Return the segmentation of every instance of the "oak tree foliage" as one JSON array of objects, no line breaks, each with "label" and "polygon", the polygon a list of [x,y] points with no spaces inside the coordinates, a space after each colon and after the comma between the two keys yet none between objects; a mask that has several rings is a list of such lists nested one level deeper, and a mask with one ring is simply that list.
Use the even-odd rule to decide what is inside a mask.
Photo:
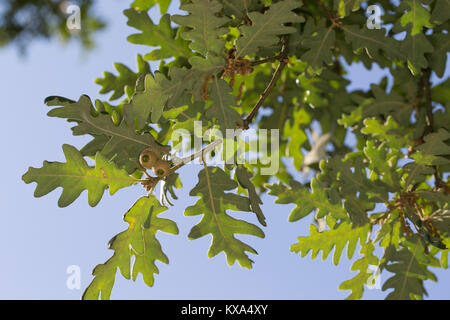
[{"label": "oak tree foliage", "polygon": [[[159,216],[171,205],[183,206],[176,202],[176,191],[184,177],[175,172],[183,165],[172,156],[171,134],[178,129],[192,130],[195,121],[202,121],[204,130],[215,127],[224,133],[230,128],[279,130],[279,147],[266,152],[277,152],[281,168],[273,175],[262,174],[266,164],[249,162],[218,166],[205,163],[189,195],[196,199],[195,204],[184,209],[184,216],[201,216],[200,222],[192,227],[188,238],[213,237],[207,256],[212,257],[223,252],[228,263],[252,269],[255,249],[235,236],[241,234],[264,238],[265,216],[276,214],[261,210],[261,195],[266,194],[278,204],[295,204],[289,215],[290,224],[310,216],[311,222],[309,234],[301,234],[290,249],[301,256],[332,258],[335,265],[343,258],[357,258],[352,267],[354,277],[341,283],[340,289],[349,291],[348,299],[361,299],[372,275],[368,270],[372,265],[388,276],[382,287],[388,299],[423,299],[427,294],[424,285],[427,281],[438,281],[430,268],[448,268],[450,241],[450,80],[432,84],[431,76],[443,77],[450,44],[448,33],[450,4],[445,0],[376,1],[383,10],[382,29],[368,27],[366,9],[371,1],[325,0],[308,1],[290,0],[181,0],[180,14],[171,15],[166,12],[171,0],[135,0],[124,13],[135,32],[128,37],[128,42],[148,46],[147,54],[137,57],[138,67],[134,70],[121,63],[115,63],[116,72],[107,72],[95,81],[106,98],[93,101],[85,95],[76,100],[55,96],[46,99],[50,116],[66,119],[73,124],[73,135],[89,135],[93,139],[80,150],[68,145],[63,146],[66,162],[45,162],[41,168],[30,168],[23,178],[26,183],[37,182],[35,196],[40,197],[59,187],[63,189],[58,206],[68,206],[86,189],[90,205],[97,206],[106,188],[113,195],[118,189],[141,183],[150,194],[137,200],[124,217],[129,227],[110,240],[111,258],[94,269],[92,282],[82,297],[87,299],[110,298],[116,275],[134,279],[141,273],[146,284],[152,286],[159,271],[154,262],[169,262],[157,237],[158,231],[177,234],[179,230],[174,222]],[[359,62],[369,69],[376,65],[389,70],[393,80],[383,79],[366,91],[349,89],[344,65]],[[146,12],[157,3],[163,15],[157,24]],[[164,183],[162,202],[154,197],[153,191],[158,183]],[[245,221],[250,212],[256,215],[259,225]],[[148,61],[159,61],[159,70],[151,70]],[[95,159],[95,166],[90,166],[85,158]],[[300,174],[308,178],[301,182],[296,179]]]}]

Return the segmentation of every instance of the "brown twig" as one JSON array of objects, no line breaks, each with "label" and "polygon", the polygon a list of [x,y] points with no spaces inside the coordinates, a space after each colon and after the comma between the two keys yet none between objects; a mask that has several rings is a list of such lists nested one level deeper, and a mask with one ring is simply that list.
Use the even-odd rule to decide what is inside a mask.
[{"label": "brown twig", "polygon": [[418,110],[420,102],[422,101],[424,92],[425,74],[424,72],[420,78],[418,85],[418,92],[413,104],[413,109],[414,109]]},{"label": "brown twig", "polygon": [[440,190],[445,193],[449,195],[450,195],[450,185],[447,184],[449,183],[445,183],[441,180],[440,182],[436,181],[436,184],[437,190]]},{"label": "brown twig", "polygon": [[281,74],[283,69],[288,63],[287,51],[288,47],[288,42],[287,38],[283,38],[283,44],[281,52],[278,58],[280,62],[269,83],[248,116],[244,119],[242,125],[238,124],[238,126],[245,130],[249,129],[250,122],[251,124],[259,109],[270,94]]},{"label": "brown twig", "polygon": [[[422,70],[422,75],[420,78],[418,85],[418,92],[413,104],[413,109],[418,110],[421,102],[425,96],[426,120],[426,125],[421,136],[413,141],[416,145],[409,147],[408,157],[416,151],[415,147],[424,143],[425,142],[424,137],[434,131],[434,120],[432,108],[431,83],[430,79],[431,75],[431,69],[427,68]],[[442,180],[440,176],[438,171],[437,166],[433,166],[434,170],[435,183],[435,187],[438,188],[442,184]],[[415,190],[416,186],[412,189]]]}]

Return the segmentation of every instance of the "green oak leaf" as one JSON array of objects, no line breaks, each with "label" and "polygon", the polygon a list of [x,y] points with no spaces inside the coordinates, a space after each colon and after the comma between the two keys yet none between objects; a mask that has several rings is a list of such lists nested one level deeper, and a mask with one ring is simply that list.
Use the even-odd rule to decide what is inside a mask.
[{"label": "green oak leaf", "polygon": [[434,23],[441,24],[447,21],[450,17],[450,2],[447,0],[436,0],[434,8],[432,12],[430,20]]},{"label": "green oak leaf", "polygon": [[170,202],[169,195],[174,199],[177,200],[178,198],[175,193],[175,188],[179,189],[182,188],[182,184],[178,173],[175,172],[166,176],[163,182],[162,191],[161,201],[164,205],[164,201],[167,201],[169,205],[174,205]]},{"label": "green oak leaf", "polygon": [[363,0],[333,0],[334,10],[338,12],[338,13],[341,18],[345,17],[351,13],[360,9],[361,2],[363,2]]},{"label": "green oak leaf", "polygon": [[[92,105],[90,98],[83,94],[77,102],[65,98],[53,96],[46,99],[47,106],[62,106],[48,111],[48,116],[53,117],[65,118],[69,121],[78,123],[72,129],[74,135],[83,135],[88,134],[94,136],[94,141],[87,145],[87,153],[92,154],[96,147],[107,159],[111,159],[116,163],[118,167],[123,167],[129,174],[140,168],[138,164],[139,153],[146,148],[150,147],[157,152],[164,154],[169,152],[170,147],[161,145],[156,142],[152,135],[147,133],[141,134],[136,134],[134,127],[129,127],[125,121],[121,121],[120,125],[115,125],[109,115],[101,113],[95,116],[95,110]],[[109,140],[103,145],[105,138]],[[103,139],[98,137],[103,135]]]},{"label": "green oak leaf", "polygon": [[89,166],[83,156],[75,147],[66,144],[62,146],[67,163],[45,161],[42,168],[30,168],[22,177],[25,183],[37,182],[37,186],[34,195],[37,197],[41,197],[60,187],[64,189],[58,201],[59,207],[66,207],[76,200],[84,190],[88,190],[88,204],[93,207],[96,206],[101,199],[106,188],[108,188],[111,196],[120,189],[130,186],[136,182],[135,178],[130,177],[126,171],[118,169],[115,164],[107,160],[99,153],[96,155],[94,168]]},{"label": "green oak leaf", "polygon": [[332,203],[329,198],[325,190],[320,185],[317,179],[313,179],[311,183],[311,191],[304,187],[291,182],[291,188],[288,188],[281,183],[268,186],[270,195],[277,196],[276,203],[285,204],[293,203],[297,205],[290,214],[289,217],[289,221],[293,222],[305,217],[315,210],[318,210],[317,218],[321,218],[327,216],[328,214],[332,215],[335,219],[341,219],[348,220],[347,212],[340,203]]},{"label": "green oak leaf", "polygon": [[366,170],[366,165],[361,157],[357,157],[344,161],[338,157],[329,158],[327,165],[332,171],[339,174],[336,183],[340,188],[341,193],[344,198],[351,196],[355,196],[358,194],[358,200],[363,201],[368,200],[372,202],[383,203],[387,202],[389,198],[388,194],[393,189],[380,181],[372,181],[367,177]]},{"label": "green oak leaf", "polygon": [[310,235],[306,237],[298,237],[298,243],[291,245],[291,252],[300,253],[301,257],[305,257],[311,250],[311,258],[315,259],[320,251],[322,251],[322,260],[325,260],[334,248],[333,261],[334,265],[338,265],[343,251],[348,242],[347,253],[347,258],[351,260],[359,241],[362,246],[365,242],[371,226],[368,224],[362,226],[354,227],[348,222],[343,222],[339,224],[330,216],[327,216],[326,221],[330,229],[319,233],[316,225],[310,225]]},{"label": "green oak leaf", "polygon": [[447,34],[437,33],[430,35],[429,37],[430,42],[434,49],[429,59],[429,64],[430,66],[439,78],[443,78],[446,67],[447,61],[447,54],[450,50],[450,39]]},{"label": "green oak leaf", "polygon": [[408,34],[402,44],[401,50],[402,50],[407,58],[409,66],[413,74],[418,74],[420,69],[428,67],[428,62],[425,56],[426,53],[431,53],[435,50],[432,45],[424,34],[421,33],[414,36]]},{"label": "green oak leaf", "polygon": [[252,210],[257,216],[258,221],[264,226],[266,226],[265,217],[259,205],[263,203],[256,191],[255,187],[251,181],[252,173],[242,165],[236,167],[236,176],[239,183],[243,188],[247,189],[251,207]]},{"label": "green oak leaf", "polygon": [[145,75],[145,86],[143,91],[135,93],[127,107],[127,115],[130,119],[130,124],[135,122],[136,120],[138,128],[143,128],[149,120],[151,114],[151,123],[157,123],[162,114],[165,107],[170,96],[169,92],[166,93],[162,87],[170,82],[161,72],[157,72],[153,75],[149,74]]},{"label": "green oak leaf", "polygon": [[352,45],[354,51],[363,48],[369,57],[374,60],[383,60],[380,55],[383,51],[389,59],[396,58],[404,61],[404,54],[401,52],[400,43],[401,42],[389,37],[386,37],[384,29],[376,29],[370,30],[365,26],[361,27],[357,25],[341,26],[345,34],[345,40]]},{"label": "green oak leaf", "polygon": [[273,45],[280,41],[279,40],[278,36],[294,33],[298,30],[293,27],[285,24],[303,22],[304,18],[293,12],[294,9],[298,8],[302,5],[302,1],[292,0],[285,0],[279,2],[273,3],[268,10],[264,12],[264,14],[254,11],[249,13],[248,18],[252,21],[251,25],[244,25],[240,27],[240,30],[242,35],[236,42],[236,57],[241,57],[258,51],[259,48]]},{"label": "green oak leaf", "polygon": [[386,248],[390,246],[397,248],[399,247],[401,232],[401,223],[398,218],[398,214],[394,214],[389,216],[388,222],[383,224],[377,233],[376,238],[374,242],[379,242],[380,246]]},{"label": "green oak leaf", "polygon": [[114,64],[115,69],[119,72],[119,75],[117,76],[109,72],[104,72],[103,78],[98,78],[94,81],[102,87],[99,92],[103,95],[112,91],[112,93],[108,100],[116,100],[124,95],[126,86],[130,87],[134,87],[138,78],[138,74],[145,74],[150,73],[150,67],[148,63],[144,61],[141,55],[138,55],[137,61],[138,67],[138,71],[136,74],[123,64],[119,63]]},{"label": "green oak leaf", "polygon": [[193,65],[191,69],[175,67],[175,65],[169,69],[167,76],[160,72],[155,72],[155,75],[147,74],[146,76],[143,90],[135,93],[128,105],[126,105],[127,110],[125,116],[129,124],[137,122],[139,128],[143,128],[145,124],[149,119],[153,123],[157,123],[163,114],[169,109],[183,107],[187,105],[192,105],[189,97],[193,95],[197,100],[201,100],[201,95],[202,87],[206,79],[223,68],[223,59],[219,57],[207,57],[206,59],[198,57],[191,57],[190,62]]},{"label": "green oak leaf", "polygon": [[166,13],[170,4],[171,0],[135,0],[131,5],[131,7],[138,11],[147,11],[155,5],[158,4],[160,8],[160,13],[162,14]]},{"label": "green oak leaf", "polygon": [[368,272],[371,265],[378,266],[380,260],[373,254],[375,247],[372,242],[368,242],[362,246],[360,253],[362,254],[362,257],[354,262],[351,268],[352,271],[359,271],[357,275],[351,279],[345,281],[340,284],[339,289],[342,290],[350,290],[353,292],[345,299],[350,300],[358,300],[363,297],[364,287],[370,281],[371,277],[374,277],[372,273]]},{"label": "green oak leaf", "polygon": [[251,269],[253,261],[248,256],[246,252],[257,254],[256,250],[234,237],[234,234],[252,235],[263,238],[264,234],[260,228],[243,220],[236,219],[227,214],[227,210],[250,212],[250,201],[247,197],[225,192],[237,188],[237,183],[231,179],[223,170],[217,167],[206,167],[198,174],[199,180],[196,186],[191,190],[190,195],[201,197],[193,206],[189,206],[185,211],[185,216],[192,216],[203,215],[203,217],[197,225],[193,227],[188,235],[189,239],[197,239],[209,234],[212,234],[212,243],[207,254],[211,258],[223,251],[226,255],[227,259],[229,265],[233,265],[237,260],[241,266]]},{"label": "green oak leaf", "polygon": [[416,162],[409,163],[402,167],[402,168],[407,174],[407,176],[403,179],[402,180],[404,184],[404,185],[407,189],[410,185],[414,185],[418,183],[423,182],[427,180],[429,175],[433,174],[434,172],[433,168],[416,161]]},{"label": "green oak leaf", "polygon": [[444,141],[450,140],[450,132],[441,127],[437,132],[428,134],[424,138],[424,143],[416,147],[415,149],[427,155],[440,156],[446,155],[450,155],[450,145]]},{"label": "green oak leaf", "polygon": [[183,39],[178,35],[176,30],[171,27],[170,17],[167,13],[160,18],[159,25],[154,25],[147,12],[143,11],[138,12],[133,9],[128,9],[123,12],[128,18],[128,25],[142,31],[142,33],[132,34],[127,39],[130,43],[146,45],[152,47],[160,47],[145,55],[144,58],[148,60],[159,60],[172,57],[189,57],[192,53],[188,46],[189,42]]},{"label": "green oak leaf", "polygon": [[240,24],[245,15],[252,11],[261,10],[265,5],[258,0],[244,0],[246,1],[238,0],[219,0],[223,5],[224,9],[224,13],[228,16],[234,17],[234,21],[233,25]]},{"label": "green oak leaf", "polygon": [[400,134],[403,132],[396,132],[400,130],[398,123],[394,120],[392,116],[388,116],[385,122],[381,123],[375,118],[366,118],[362,123],[366,126],[360,131],[364,134],[370,135],[377,138],[378,140],[387,142],[389,146],[399,150],[400,149],[410,144],[409,140],[407,136]]},{"label": "green oak leaf", "polygon": [[385,269],[394,274],[394,275],[385,282],[382,287],[383,292],[389,289],[395,289],[389,293],[386,299],[391,300],[409,300],[416,296],[421,298],[427,294],[422,282],[432,276],[423,264],[428,262],[428,257],[423,253],[424,249],[423,244],[418,235],[413,235],[407,247],[403,247],[397,250],[389,247],[385,255],[388,263]]},{"label": "green oak leaf", "polygon": [[374,140],[367,140],[366,146],[363,150],[365,155],[369,161],[369,168],[374,171],[380,176],[381,180],[394,187],[400,189],[399,182],[399,177],[395,169],[396,161],[389,157],[387,148],[382,144],[377,147],[375,144]]},{"label": "green oak leaf", "polygon": [[[294,165],[297,170],[301,170],[304,163],[304,156],[301,149],[304,144],[308,141],[308,137],[302,127],[310,123],[311,119],[309,113],[303,108],[299,108],[301,109],[293,110],[292,119],[291,121],[285,121],[283,131],[283,135],[287,138],[288,142],[287,147],[287,155],[293,158]],[[278,114],[274,113],[273,115],[276,119],[276,120],[280,121]],[[285,108],[289,108],[289,106],[282,105]]]},{"label": "green oak leaf", "polygon": [[401,95],[396,92],[392,90],[390,93],[386,93],[384,89],[372,83],[371,87],[371,91],[374,97],[375,98],[371,101],[362,105],[362,118],[366,118],[374,116],[383,115],[387,116],[390,115],[400,124],[409,124],[410,119],[412,111],[413,111],[410,104],[404,101],[404,99]]},{"label": "green oak leaf", "polygon": [[310,49],[302,55],[301,59],[306,62],[314,70],[321,69],[323,65],[328,65],[332,63],[333,50],[335,43],[335,31],[333,30],[333,26],[326,28],[326,19],[322,19],[318,22],[317,26],[313,26],[313,19],[308,19],[304,33],[306,34],[301,43],[302,47]]},{"label": "green oak leaf", "polygon": [[200,0],[195,0],[191,3],[188,3],[181,6],[181,10],[189,12],[188,16],[175,15],[171,17],[171,20],[181,26],[189,27],[190,29],[181,33],[183,39],[192,41],[189,47],[193,50],[205,56],[210,52],[218,54],[225,50],[225,40],[220,38],[229,31],[223,27],[229,20],[228,18],[216,16],[217,13],[222,10],[222,6],[218,1]]},{"label": "green oak leaf", "polygon": [[110,139],[108,136],[104,135],[94,135],[92,140],[83,147],[80,151],[84,156],[93,157],[94,157],[97,152],[102,150],[108,142]]},{"label": "green oak leaf", "polygon": [[424,199],[435,202],[437,206],[439,203],[446,204],[450,204],[450,195],[445,193],[446,192],[437,191],[419,190],[415,193],[419,196]]},{"label": "green oak leaf", "polygon": [[358,108],[356,108],[348,115],[343,115],[339,122],[346,126],[350,126],[355,124],[361,120],[369,117],[381,115],[386,116],[391,116],[398,123],[404,125],[409,124],[413,110],[411,107],[410,103],[406,102],[403,96],[392,90],[390,93],[386,93],[384,89],[372,83],[371,88],[371,92],[374,98],[364,99]]},{"label": "green oak leaf", "polygon": [[400,7],[399,5],[399,10],[407,10],[407,12],[403,14],[401,18],[400,17],[400,22],[403,27],[410,24],[412,25],[410,33],[412,37],[413,36],[422,33],[422,29],[425,27],[429,28],[433,27],[430,21],[430,12],[426,8],[422,6],[421,0],[406,0],[402,1]]},{"label": "green oak leaf", "polygon": [[[96,266],[93,271],[94,278],[83,294],[83,300],[95,300],[99,298],[104,299],[109,299],[115,280],[117,269],[119,269],[122,275],[127,279],[131,278],[135,281],[138,275],[142,273],[144,282],[149,286],[153,286],[154,282],[154,275],[159,273],[159,269],[154,262],[159,261],[168,264],[169,260],[162,250],[161,244],[156,237],[158,231],[173,234],[179,234],[177,225],[173,221],[158,217],[158,215],[167,210],[167,207],[161,206],[155,197],[153,195],[146,197],[141,197],[124,216],[124,221],[129,224],[128,229],[118,234],[111,239],[109,243],[109,249],[115,250],[113,256],[104,263]],[[132,270],[130,266],[132,257],[135,258]]]},{"label": "green oak leaf", "polygon": [[205,105],[205,101],[197,101],[193,103],[193,104],[178,108],[171,109],[162,114],[166,119],[176,119],[176,123],[172,127],[173,130],[180,129],[186,129],[193,133],[195,121],[201,120],[204,124],[208,122],[204,114]]},{"label": "green oak leaf", "polygon": [[450,155],[450,146],[444,141],[450,139],[450,133],[442,127],[436,132],[430,133],[424,137],[424,143],[415,147],[418,152],[413,153],[411,157],[415,161],[407,164],[403,167],[404,171],[407,175],[404,179],[404,184],[407,189],[410,186],[426,180],[428,175],[433,174],[435,170],[432,166],[435,165],[446,165],[450,163],[450,161],[444,157]]},{"label": "green oak leaf", "polygon": [[[434,129],[437,130],[440,128],[444,128],[449,131],[450,131],[450,101],[447,102],[442,105],[446,105],[445,110],[437,110],[437,111],[433,113],[434,123]],[[439,103],[439,98],[444,100],[445,101],[447,95],[446,95],[441,96],[436,99]],[[440,93],[446,94],[445,92],[446,90],[447,92],[450,87],[450,81],[448,81],[447,87],[448,88],[444,91]],[[437,94],[438,89],[433,94]],[[433,98],[434,100],[434,95]]]},{"label": "green oak leaf", "polygon": [[212,102],[212,106],[209,107],[206,112],[206,117],[209,119],[217,119],[218,124],[225,137],[226,129],[236,129],[238,124],[242,123],[241,115],[232,107],[236,107],[236,97],[232,95],[232,90],[226,81],[222,79],[219,79],[215,76],[214,76],[209,87],[210,91],[209,98]]}]

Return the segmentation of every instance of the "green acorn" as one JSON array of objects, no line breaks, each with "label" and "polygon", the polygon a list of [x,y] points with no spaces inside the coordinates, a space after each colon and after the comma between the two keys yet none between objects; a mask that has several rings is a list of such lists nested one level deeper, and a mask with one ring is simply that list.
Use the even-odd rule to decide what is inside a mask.
[{"label": "green acorn", "polygon": [[141,152],[139,159],[140,164],[145,168],[148,169],[152,169],[159,159],[158,157],[154,152],[149,149],[145,149],[145,150]]},{"label": "green acorn", "polygon": [[161,160],[157,160],[152,169],[155,175],[159,177],[166,176],[169,170],[169,162],[167,161]]}]

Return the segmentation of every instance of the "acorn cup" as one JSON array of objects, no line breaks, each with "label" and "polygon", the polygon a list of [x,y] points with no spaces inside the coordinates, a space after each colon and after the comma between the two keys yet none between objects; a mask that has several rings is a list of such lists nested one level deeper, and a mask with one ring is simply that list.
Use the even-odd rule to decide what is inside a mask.
[{"label": "acorn cup", "polygon": [[146,169],[152,169],[155,165],[159,159],[159,157],[152,151],[148,149],[145,149],[145,150],[141,152],[139,159],[140,164]]},{"label": "acorn cup", "polygon": [[169,169],[169,162],[167,161],[161,160],[157,160],[155,164],[152,169],[154,173],[157,177],[161,177],[166,175],[168,173]]}]

